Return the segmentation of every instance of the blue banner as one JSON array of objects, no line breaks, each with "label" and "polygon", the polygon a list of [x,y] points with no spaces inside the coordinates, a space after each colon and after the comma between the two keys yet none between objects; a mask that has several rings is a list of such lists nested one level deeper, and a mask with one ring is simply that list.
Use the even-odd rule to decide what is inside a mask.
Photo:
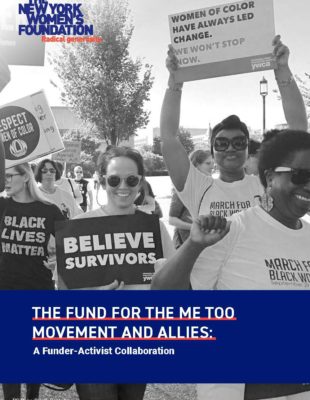
[{"label": "blue banner", "polygon": [[217,383],[221,382],[230,383],[248,382],[255,383],[305,383],[310,381],[309,361],[310,357],[309,337],[310,331],[308,320],[310,300],[310,291],[60,291],[56,292],[42,291],[1,291],[0,296],[2,328],[0,332],[1,353],[0,382],[103,382],[191,383],[204,382]]}]

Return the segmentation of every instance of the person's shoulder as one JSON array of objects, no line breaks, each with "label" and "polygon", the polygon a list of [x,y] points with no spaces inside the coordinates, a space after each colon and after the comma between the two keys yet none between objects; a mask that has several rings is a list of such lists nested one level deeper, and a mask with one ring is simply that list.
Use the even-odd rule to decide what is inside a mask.
[{"label": "person's shoulder", "polygon": [[41,209],[41,213],[43,210],[45,214],[46,212],[46,215],[52,215],[52,216],[57,218],[58,219],[62,219],[64,218],[62,213],[57,205],[49,202],[47,203],[45,203],[41,201],[37,201],[35,202],[35,206],[37,209]]},{"label": "person's shoulder", "polygon": [[8,205],[9,203],[9,198],[5,197],[0,197],[0,209],[2,209]]},{"label": "person's shoulder", "polygon": [[246,229],[246,227],[250,224],[254,224],[255,220],[259,219],[259,211],[258,213],[259,206],[254,206],[240,212],[238,212],[232,215],[229,219],[232,223],[232,225],[236,227],[237,230]]},{"label": "person's shoulder", "polygon": [[92,210],[85,213],[80,214],[74,217],[73,219],[79,219],[92,218],[106,216],[106,215],[102,210],[102,208],[97,208],[99,209]]}]

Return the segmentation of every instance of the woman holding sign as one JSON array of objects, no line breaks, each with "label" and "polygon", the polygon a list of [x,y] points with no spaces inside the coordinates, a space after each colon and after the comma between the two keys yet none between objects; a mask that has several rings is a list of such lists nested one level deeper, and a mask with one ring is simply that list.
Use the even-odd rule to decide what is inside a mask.
[{"label": "woman holding sign", "polygon": [[[265,191],[261,206],[255,206],[233,216],[230,222],[219,216],[200,216],[194,220],[189,239],[153,278],[152,287],[156,289],[188,289],[190,284],[194,290],[216,289],[225,290],[309,290],[309,278],[310,252],[309,248],[310,224],[301,218],[310,210],[310,134],[302,131],[287,130],[277,133],[273,132],[272,137],[264,140],[261,147],[258,166],[260,179]],[[199,400],[211,399],[216,400],[228,399],[233,400],[244,400],[244,385],[198,385]],[[300,388],[277,388],[279,396],[295,393],[309,390],[309,386],[300,385]],[[276,398],[275,386],[271,385],[264,385],[265,396],[256,398]],[[257,388],[247,385],[246,389],[247,399],[254,399]],[[280,398],[302,400],[309,399],[309,393]]]},{"label": "woman holding sign", "polygon": [[[57,207],[47,201],[37,187],[30,165],[26,163],[6,169],[4,175],[7,198],[0,198],[0,208],[1,222],[0,226],[1,242],[0,275],[0,290],[54,290],[54,284],[51,271],[45,266],[48,256],[47,246],[51,235],[55,234],[54,227],[55,221],[60,221],[65,219]],[[3,384],[4,400],[19,399],[21,394],[21,384]],[[27,399],[37,398],[39,391],[39,385],[27,385]]]},{"label": "woman holding sign", "polygon": [[[231,115],[215,126],[212,131],[211,142],[211,150],[219,172],[219,178],[217,179],[200,174],[189,161],[186,152],[177,137],[179,124],[182,89],[182,83],[175,82],[175,73],[178,67],[178,62],[172,47],[170,47],[166,63],[170,73],[167,89],[163,103],[161,117],[161,133],[163,144],[163,155],[172,180],[181,199],[193,217],[200,215],[211,214],[215,216],[229,217],[233,214],[256,204],[263,193],[263,189],[257,177],[246,175],[244,168],[248,155],[249,132],[246,125],[235,115]],[[280,36],[276,36],[273,42],[274,48],[274,55],[277,66],[274,72],[281,96],[285,116],[290,128],[295,129],[307,130],[307,118],[302,97],[288,65],[289,49],[281,43]]]},{"label": "woman holding sign", "polygon": [[[100,173],[100,180],[102,187],[106,190],[107,198],[107,203],[98,209],[86,213],[78,216],[77,219],[124,215],[145,214],[138,210],[134,203],[143,182],[145,174],[144,170],[143,159],[140,153],[134,149],[123,147],[112,147],[107,152],[100,155],[98,163],[98,169]],[[121,400],[143,400],[146,384],[76,384],[80,400],[98,399]],[[163,253],[164,257],[169,257],[174,251],[171,239],[163,223],[159,220]],[[138,285],[126,285],[122,282],[115,281],[108,285],[96,289],[148,289],[149,285],[142,284]]]}]

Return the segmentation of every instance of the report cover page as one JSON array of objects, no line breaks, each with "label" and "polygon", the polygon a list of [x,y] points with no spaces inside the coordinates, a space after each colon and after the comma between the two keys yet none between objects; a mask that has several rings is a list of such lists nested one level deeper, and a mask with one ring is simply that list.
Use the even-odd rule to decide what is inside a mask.
[{"label": "report cover page", "polygon": [[308,307],[310,303],[309,211],[310,207],[309,64],[308,44],[310,3],[306,0],[259,0],[228,2],[224,0],[145,0],[10,0],[0,4],[0,245],[0,313],[3,325],[0,335],[0,399],[125,400],[254,400],[259,399],[310,400]]}]

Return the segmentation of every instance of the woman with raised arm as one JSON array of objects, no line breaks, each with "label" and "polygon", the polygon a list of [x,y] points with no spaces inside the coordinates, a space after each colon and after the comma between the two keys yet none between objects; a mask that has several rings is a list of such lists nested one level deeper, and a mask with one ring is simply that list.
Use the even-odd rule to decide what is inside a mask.
[{"label": "woman with raised arm", "polygon": [[[190,283],[194,290],[214,289],[221,290],[310,290],[305,276],[309,276],[308,267],[310,260],[309,238],[310,234],[310,224],[302,218],[310,209],[310,135],[303,131],[287,130],[273,133],[272,137],[264,140],[260,149],[258,166],[260,179],[265,191],[261,205],[253,207],[232,216],[231,221],[227,223],[225,218],[218,216],[200,216],[194,219],[189,238],[155,275],[152,282],[152,289],[189,289]],[[220,400],[224,399],[235,400],[244,400],[244,385],[198,385],[199,400]],[[283,400],[309,400],[309,393],[300,394],[279,398]],[[270,393],[274,393],[270,385]]]},{"label": "woman with raised arm", "polygon": [[[176,83],[174,78],[177,67],[177,59],[171,46],[168,52],[167,64],[170,74],[167,89],[163,103],[161,115],[161,135],[163,143],[163,155],[172,180],[181,199],[193,217],[206,214],[226,217],[255,205],[263,193],[263,189],[257,177],[245,174],[244,167],[248,154],[249,133],[246,125],[236,115],[231,115],[215,126],[212,131],[211,142],[211,148],[219,173],[219,179],[200,175],[189,161],[186,153],[182,145],[177,138],[179,124],[182,89],[182,83]],[[307,130],[307,118],[302,97],[288,65],[289,49],[280,41],[280,36],[276,36],[273,41],[276,66],[274,72],[281,96],[284,112],[289,128]]]}]

